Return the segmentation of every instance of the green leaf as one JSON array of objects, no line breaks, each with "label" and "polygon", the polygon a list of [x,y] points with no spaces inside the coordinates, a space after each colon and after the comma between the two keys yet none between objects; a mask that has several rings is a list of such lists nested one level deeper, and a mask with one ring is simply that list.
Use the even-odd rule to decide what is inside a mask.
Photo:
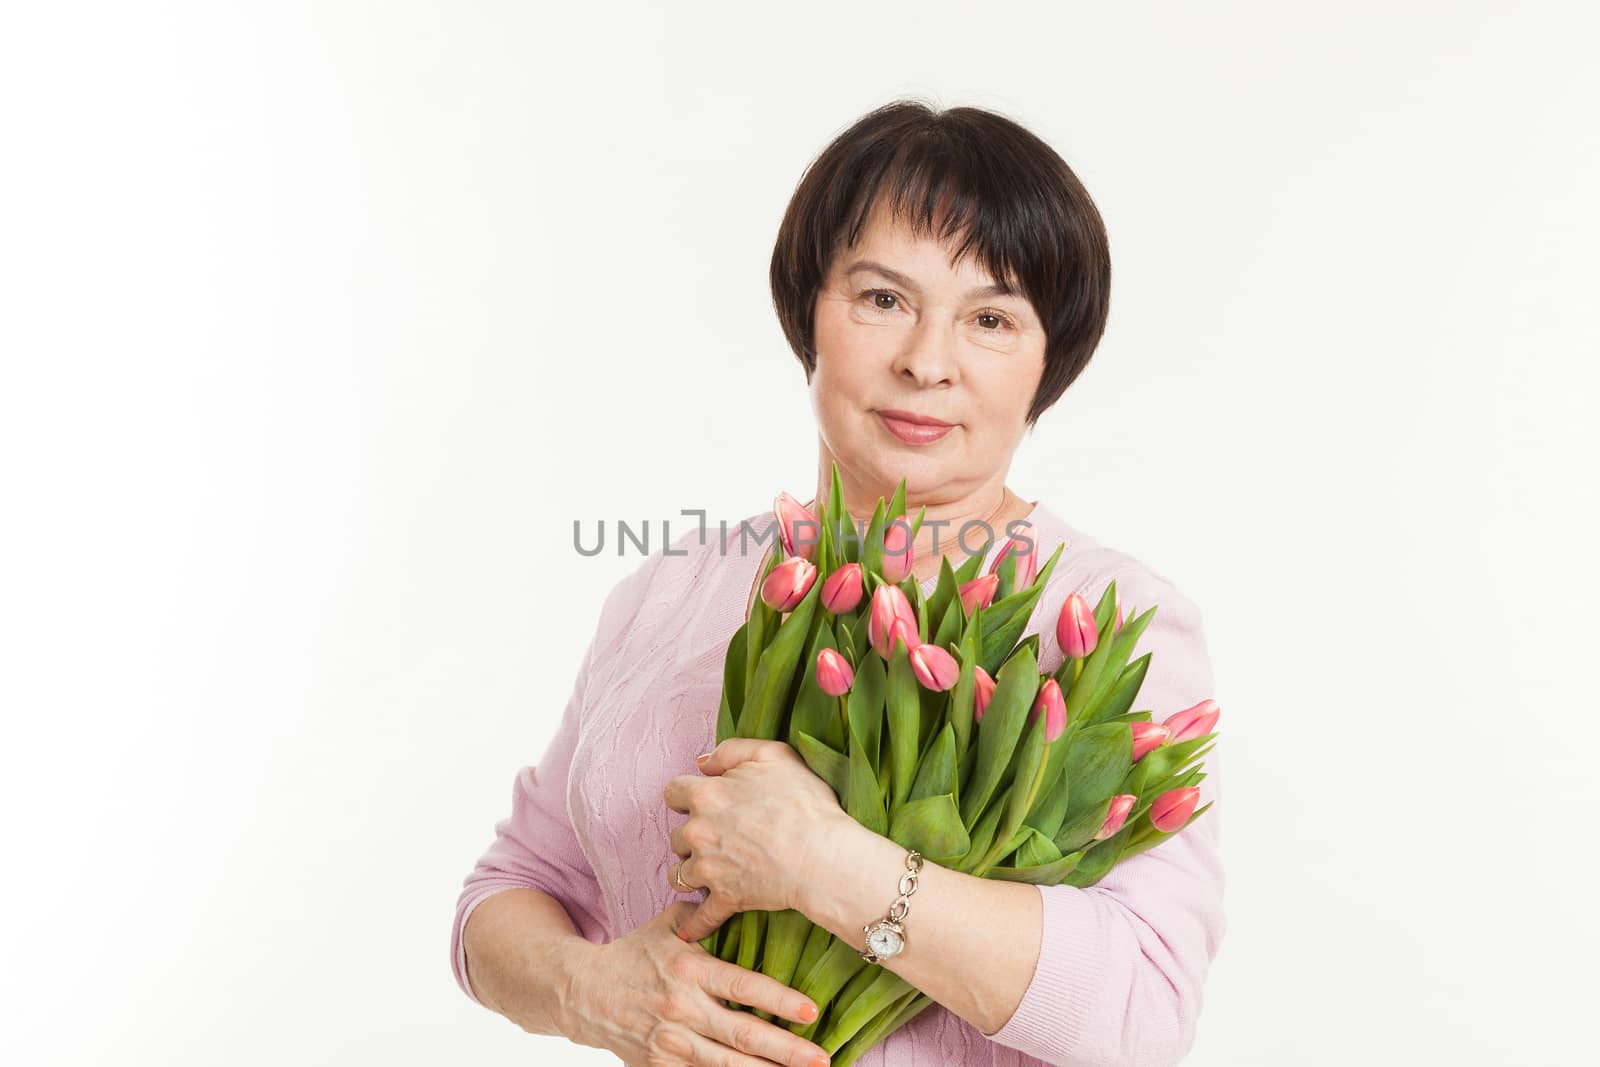
[{"label": "green leaf", "polygon": [[723,699],[735,722],[742,710],[745,697],[746,683],[746,641],[750,625],[747,619],[734,633],[725,652],[723,678]]},{"label": "green leaf", "polygon": [[861,558],[864,569],[881,577],[883,572],[883,530],[886,523],[885,512],[886,508],[883,500],[880,496],[868,527],[861,550],[862,554]]},{"label": "green leaf", "polygon": [[1093,884],[1105,875],[1117,862],[1133,828],[1131,820],[1113,836],[1086,849],[1083,855],[1083,859],[1065,880],[1067,884],[1082,887]]},{"label": "green leaf", "polygon": [[915,849],[931,860],[938,862],[959,858],[970,846],[969,836],[962,822],[953,794],[945,793],[904,802],[897,806],[891,819],[888,837],[906,848]]},{"label": "green leaf", "polygon": [[948,720],[954,731],[957,754],[964,757],[969,748],[974,728],[974,711],[976,667],[976,630],[970,626],[955,654],[960,667],[956,684],[950,692],[950,702],[948,710]]},{"label": "green leaf", "polygon": [[930,626],[936,634],[935,643],[942,646],[955,639],[953,635],[948,637],[944,636],[947,628],[960,625],[960,609],[951,614],[948,610],[952,604],[959,604],[958,588],[948,556],[941,556],[940,569],[934,592],[928,602]]},{"label": "green leaf", "polygon": [[1071,734],[1066,757],[1066,773],[1069,784],[1068,821],[1072,820],[1086,808],[1097,805],[1117,793],[1132,763],[1132,739],[1130,727],[1123,723],[1109,723],[1084,727]]},{"label": "green leaf", "polygon": [[1041,885],[1055,885],[1071,881],[1071,877],[1084,859],[1085,853],[1080,851],[1068,854],[1054,861],[1034,866],[1010,867],[993,867],[986,872],[985,877],[1003,880],[1023,882]]},{"label": "green leaf", "polygon": [[909,660],[904,643],[896,641],[887,672],[886,706],[889,744],[890,804],[897,805],[908,797],[915,774],[920,737],[921,716],[919,686]]},{"label": "green leaf", "polygon": [[1104,825],[1110,810],[1112,797],[1108,797],[1099,803],[1084,808],[1057,831],[1052,839],[1057,848],[1064,853],[1087,846]]},{"label": "green leaf", "polygon": [[[1117,706],[1110,702],[1111,693],[1120,687],[1129,658],[1139,638],[1151,622],[1157,609],[1153,605],[1129,623],[1111,639],[1109,651],[1094,684],[1090,697],[1084,706],[1086,721],[1101,721],[1111,714],[1119,713],[1131,705],[1134,695],[1129,693],[1127,702]],[[1114,615],[1107,624],[1108,629],[1115,625]]]},{"label": "green leaf", "polygon": [[736,726],[735,720],[728,704],[728,695],[725,690],[719,703],[718,719],[715,738],[717,745],[735,734]]},{"label": "green leaf", "polygon": [[[991,675],[1005,662],[1028,624],[1033,610],[1046,585],[1064,547],[1064,543],[1058,545],[1030,587],[996,600],[983,614],[980,661]],[[1007,556],[1007,564],[1014,564],[1015,556]]]},{"label": "green leaf", "polygon": [[936,736],[933,744],[921,760],[908,799],[915,800],[947,793],[955,794],[957,785],[956,764],[956,746],[953,726],[947,721]]},{"label": "green leaf", "polygon": [[859,735],[853,720],[850,727],[851,731],[847,788],[843,807],[855,821],[881,835],[887,835],[888,821],[884,798],[876,767],[868,757],[863,740]]},{"label": "green leaf", "polygon": [[1214,732],[1175,744],[1166,744],[1158,747],[1145,755],[1140,762],[1150,764],[1147,773],[1152,780],[1159,780],[1179,773],[1207,750],[1218,733]]},{"label": "green leaf", "polygon": [[[1040,782],[1039,776],[1045,748],[1043,739],[1045,722],[1041,714],[1029,725],[1018,753],[1015,772],[1005,799],[1004,814],[996,832],[996,841],[1009,843],[1022,826],[1025,816],[1032,805]],[[992,847],[984,863],[992,865],[1004,857],[1006,851]],[[981,865],[977,873],[983,873]]]},{"label": "green leaf", "polygon": [[791,686],[802,654],[810,636],[810,625],[820,599],[820,583],[814,582],[805,596],[778,628],[776,635],[761,656],[752,679],[747,704],[739,720],[739,736],[777,740],[781,735],[782,717],[789,711]]},{"label": "green leaf", "polygon": [[1018,561],[1017,556],[1009,553],[1001,558],[994,572],[999,578],[995,600],[998,603],[1009,597],[1015,588],[1016,582],[1016,568]]},{"label": "green leaf", "polygon": [[883,727],[886,680],[883,660],[874,653],[864,655],[855,673],[853,685],[847,696],[847,714],[852,737],[860,739],[851,744],[864,746],[864,755],[875,769],[880,759],[880,740]]},{"label": "green leaf", "polygon": [[964,873],[972,873],[992,845],[1003,813],[1003,804],[996,803],[988,807],[976,825],[970,831],[971,843],[968,850],[953,868]]},{"label": "green leaf", "polygon": [[964,825],[972,826],[987,805],[1009,763],[1025,724],[1027,714],[1037,694],[1039,679],[1033,654],[1025,650],[1007,663],[996,678],[996,687],[984,717],[977,730],[977,760],[971,780],[971,788],[964,790],[961,800]]},{"label": "green leaf", "polygon": [[1051,863],[1061,859],[1063,854],[1051,839],[1030,826],[1024,825],[1021,834],[1022,840],[1016,849],[1016,867],[1028,867]]},{"label": "green leaf", "polygon": [[787,738],[792,746],[798,732],[804,731],[834,747],[843,748],[842,731],[836,729],[838,699],[822,690],[816,679],[817,656],[825,649],[837,650],[831,624],[825,611],[820,611],[813,638],[798,668],[799,683],[788,725]]},{"label": "green leaf", "polygon": [[955,569],[954,575],[957,586],[963,585],[977,577],[984,558],[984,551],[967,555],[962,564]]},{"label": "green leaf", "polygon": [[1103,722],[1115,720],[1124,715],[1132,705],[1147,673],[1151,655],[1147,653],[1139,659],[1122,669],[1119,676],[1093,710],[1092,721]]},{"label": "green leaf", "polygon": [[807,732],[801,731],[796,734],[793,746],[810,769],[832,787],[842,806],[847,792],[849,777],[849,760],[842,754]]}]

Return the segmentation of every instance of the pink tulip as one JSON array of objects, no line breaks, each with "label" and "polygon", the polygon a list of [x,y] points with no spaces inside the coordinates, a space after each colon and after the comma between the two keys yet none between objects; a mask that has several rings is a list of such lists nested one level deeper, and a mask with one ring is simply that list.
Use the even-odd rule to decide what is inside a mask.
[{"label": "pink tulip", "polygon": [[903,518],[897,518],[883,529],[883,549],[882,572],[884,579],[891,583],[900,583],[912,572],[913,548],[909,523]]},{"label": "pink tulip", "polygon": [[1130,724],[1133,738],[1132,755],[1132,762],[1137,762],[1150,752],[1164,744],[1169,739],[1169,730],[1165,725],[1141,721],[1134,721]]},{"label": "pink tulip", "polygon": [[797,556],[786,560],[775,568],[762,583],[759,597],[773,610],[779,612],[791,612],[808,593],[816,578],[817,568],[807,560]]},{"label": "pink tulip", "polygon": [[809,560],[814,558],[820,536],[820,524],[813,514],[795,498],[786,492],[780,492],[774,503],[774,513],[777,519],[781,543],[786,556],[796,556]]},{"label": "pink tulip", "polygon": [[[874,592],[868,615],[868,633],[870,645],[887,661],[891,656],[895,639],[901,637],[908,649],[919,643],[915,612],[904,593],[897,585],[880,584]],[[910,640],[904,640],[907,630],[911,636]]]},{"label": "pink tulip", "polygon": [[1212,731],[1220,715],[1220,708],[1215,700],[1208,698],[1188,708],[1173,714],[1163,721],[1170,734],[1169,743],[1176,744],[1202,736]]},{"label": "pink tulip", "polygon": [[821,593],[822,606],[829,612],[836,615],[854,610],[863,596],[863,578],[861,566],[857,563],[847,563],[834,570],[825,581]]},{"label": "pink tulip", "polygon": [[986,608],[991,605],[998,589],[999,577],[993,573],[977,577],[961,585],[958,591],[958,595],[968,616],[979,608]]},{"label": "pink tulip", "polygon": [[927,643],[912,646],[909,656],[912,669],[918,681],[924,688],[938,692],[946,691],[954,686],[960,671],[959,665],[949,652],[935,644]]},{"label": "pink tulip", "polygon": [[853,683],[853,671],[847,659],[835,650],[830,648],[823,648],[818,655],[816,669],[816,677],[819,687],[830,696],[838,697],[849,691]]},{"label": "pink tulip", "polygon": [[1155,828],[1164,833],[1171,833],[1183,827],[1189,819],[1197,805],[1200,791],[1198,785],[1168,790],[1156,798],[1150,809],[1150,819]]},{"label": "pink tulip", "polygon": [[1067,658],[1077,659],[1085,657],[1094,651],[1098,641],[1098,632],[1093,613],[1086,601],[1078,592],[1071,592],[1063,603],[1056,624],[1056,634],[1059,646]]},{"label": "pink tulip", "polygon": [[1063,696],[1058,683],[1054,677],[1048,677],[1044,682],[1030,711],[1029,724],[1042,710],[1045,715],[1045,732],[1044,739],[1047,744],[1054,741],[1064,732],[1066,724],[1066,713]]},{"label": "pink tulip", "polygon": [[975,666],[974,679],[974,721],[981,721],[995,690],[995,680],[980,666]]},{"label": "pink tulip", "polygon": [[896,618],[891,625],[889,646],[892,653],[896,641],[903,645],[908,653],[922,643],[920,633],[916,625],[913,621],[903,618]]},{"label": "pink tulip", "polygon": [[1108,839],[1121,829],[1137,799],[1134,794],[1120,794],[1111,798],[1111,803],[1105,821],[1093,837],[1096,842]]},{"label": "pink tulip", "polygon": [[1036,538],[1030,537],[1025,539],[1014,537],[1009,539],[989,569],[989,573],[996,573],[1009,555],[1015,555],[1017,559],[1013,591],[1025,589],[1031,586],[1036,576],[1038,560],[1038,542]]}]

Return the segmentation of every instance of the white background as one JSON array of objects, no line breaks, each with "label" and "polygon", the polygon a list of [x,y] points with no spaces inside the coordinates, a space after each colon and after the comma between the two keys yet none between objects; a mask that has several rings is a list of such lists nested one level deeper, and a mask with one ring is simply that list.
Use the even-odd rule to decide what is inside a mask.
[{"label": "white background", "polygon": [[786,200],[810,158],[865,110],[900,96],[999,109],[1042,135],[1073,165],[1106,216],[1116,271],[1110,327],[1092,365],[1016,454],[1010,485],[1168,575],[1203,608],[1225,713],[1229,932],[1213,970],[1192,1064],[1567,1063],[1592,1048],[1595,601],[1597,18],[1588,4],[789,5],[317,4],[9,5],[0,30],[0,486],[4,1015],[2,1059],[19,1064],[606,1063],[609,1055],[526,1034],[462,997],[448,971],[449,927],[458,886],[509,807],[512,778],[548,741],[606,590],[640,559],[576,555],[571,523],[756,513],[783,487],[807,498],[816,460],[809,399],[769,304],[767,258]]}]

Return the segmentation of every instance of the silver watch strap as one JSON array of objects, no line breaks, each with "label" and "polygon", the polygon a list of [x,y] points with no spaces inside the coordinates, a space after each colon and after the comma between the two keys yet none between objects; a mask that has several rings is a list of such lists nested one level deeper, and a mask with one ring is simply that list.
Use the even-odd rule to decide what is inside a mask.
[{"label": "silver watch strap", "polygon": [[899,894],[890,907],[884,919],[863,926],[868,939],[867,947],[859,954],[866,962],[875,963],[880,959],[870,948],[870,935],[874,928],[884,924],[891,924],[903,938],[902,924],[909,910],[909,897],[916,891],[919,872],[923,865],[923,856],[915,850],[909,850],[906,859],[906,871],[901,875],[898,888]]}]

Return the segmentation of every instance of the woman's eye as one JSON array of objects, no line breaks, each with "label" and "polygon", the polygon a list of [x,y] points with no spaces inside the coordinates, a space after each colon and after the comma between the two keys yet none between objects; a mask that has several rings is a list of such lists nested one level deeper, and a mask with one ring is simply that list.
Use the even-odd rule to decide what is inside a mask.
[{"label": "woman's eye", "polygon": [[[1009,317],[993,311],[985,311],[978,314],[977,318],[984,332],[1003,332],[1015,329],[1015,324]],[[898,305],[898,295],[890,291],[879,289],[868,289],[859,294],[861,298],[872,298],[874,311],[893,311]]]}]

